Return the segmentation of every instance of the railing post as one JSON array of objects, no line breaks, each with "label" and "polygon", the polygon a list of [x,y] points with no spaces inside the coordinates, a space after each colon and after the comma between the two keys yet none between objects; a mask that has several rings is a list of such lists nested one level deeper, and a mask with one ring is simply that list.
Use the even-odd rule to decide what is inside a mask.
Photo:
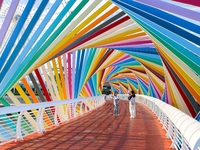
[{"label": "railing post", "polygon": [[75,102],[74,113],[74,117],[76,118],[77,117],[76,110],[77,102]]},{"label": "railing post", "polygon": [[102,106],[104,102],[104,99],[102,97],[100,101],[101,104],[100,105]]},{"label": "railing post", "polygon": [[95,109],[95,104],[96,106],[95,102],[95,98],[91,101],[93,101],[93,109],[91,110]]},{"label": "railing post", "polygon": [[175,126],[174,133],[172,134],[174,134],[171,146],[169,147],[172,148],[176,148],[176,144],[177,136],[177,131],[175,130],[177,130]]},{"label": "railing post", "polygon": [[40,108],[38,112],[37,119],[36,118],[37,128],[37,132],[39,133],[43,133],[44,130],[45,132],[43,121],[43,116],[45,108]]},{"label": "railing post", "polygon": [[80,115],[82,115],[82,104],[83,102],[81,100],[80,111]]},{"label": "railing post", "polygon": [[94,98],[93,103],[93,109],[97,108],[96,107],[96,98]]},{"label": "railing post", "polygon": [[88,112],[86,102],[85,100],[85,112],[87,113]]},{"label": "railing post", "polygon": [[21,131],[21,120],[23,115],[23,111],[21,111],[19,115],[17,120],[16,133],[16,140],[23,140],[23,137]]},{"label": "railing post", "polygon": [[166,138],[170,138],[171,137],[172,127],[173,129],[172,125],[172,122],[170,120],[168,124],[168,129],[166,134]]},{"label": "railing post", "polygon": [[65,112],[66,120],[67,121],[69,121],[69,104],[67,104],[66,109],[66,114]]},{"label": "railing post", "polygon": [[58,111],[58,107],[60,106],[55,106],[54,118],[54,122],[55,126],[58,126],[59,125],[57,117]]}]

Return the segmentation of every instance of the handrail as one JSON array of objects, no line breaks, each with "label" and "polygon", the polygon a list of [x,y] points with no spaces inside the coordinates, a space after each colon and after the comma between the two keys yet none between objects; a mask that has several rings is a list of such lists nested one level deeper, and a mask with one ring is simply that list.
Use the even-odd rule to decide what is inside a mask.
[{"label": "handrail", "polygon": [[191,150],[189,149],[196,150],[200,150],[200,124],[198,121],[186,114],[174,107],[156,98],[150,97],[151,96],[139,95],[137,93],[136,100],[136,101],[141,103],[145,105],[154,112],[157,116],[167,133],[166,137],[171,139],[172,143],[171,148],[173,148],[185,150]]},{"label": "handrail", "polygon": [[45,102],[34,104],[28,104],[17,106],[12,106],[8,107],[0,108],[0,145],[13,141],[21,140],[26,136],[35,133],[35,132],[42,133],[49,128],[56,126],[71,119],[88,112],[99,107],[103,105],[105,101],[105,97],[103,94],[102,96],[90,97],[67,100],[63,100],[50,102]]},{"label": "handrail", "polygon": [[[89,100],[87,99],[92,99],[95,97],[87,97],[85,98],[72,99],[66,100],[62,100],[49,102],[45,102],[32,104],[23,104],[19,106],[15,106],[7,107],[0,108],[0,115],[3,114],[16,112],[21,111],[29,110],[33,109],[37,109],[45,107],[56,106],[64,104],[68,104],[77,102],[82,101]],[[94,98],[100,98],[104,96],[102,96],[97,96]]]}]

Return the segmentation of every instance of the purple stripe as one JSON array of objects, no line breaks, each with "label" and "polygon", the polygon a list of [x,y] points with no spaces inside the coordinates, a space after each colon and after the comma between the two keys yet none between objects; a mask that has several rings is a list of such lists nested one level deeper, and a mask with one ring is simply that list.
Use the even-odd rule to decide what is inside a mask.
[{"label": "purple stripe", "polygon": [[200,16],[199,18],[200,13],[184,8],[183,8],[179,6],[168,3],[158,0],[138,0],[136,1],[141,2],[148,5],[159,8],[166,11],[177,14],[178,15],[183,16],[187,18],[194,19],[192,20],[200,21]]},{"label": "purple stripe", "polygon": [[0,45],[1,45],[5,35],[8,29],[10,23],[12,19],[14,13],[17,7],[19,0],[13,0],[10,7],[9,8],[8,12],[2,26],[0,30]]}]

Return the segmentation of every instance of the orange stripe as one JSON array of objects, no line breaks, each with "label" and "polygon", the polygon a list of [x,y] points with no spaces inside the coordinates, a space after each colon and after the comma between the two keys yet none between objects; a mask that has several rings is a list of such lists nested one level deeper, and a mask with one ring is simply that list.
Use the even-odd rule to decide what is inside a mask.
[{"label": "orange stripe", "polygon": [[[24,77],[22,80],[21,80],[24,85],[26,88],[34,103],[39,103],[39,101],[36,96],[35,94],[32,90],[28,83],[25,79]],[[45,111],[44,114],[45,121],[48,125],[49,126],[53,125],[52,124],[47,114],[46,113]]]},{"label": "orange stripe", "polygon": [[28,83],[25,79],[24,77],[22,80],[21,80],[24,85],[26,88],[34,103],[39,103],[39,101],[36,96],[34,92],[32,90]]},{"label": "orange stripe", "polygon": [[119,9],[117,6],[115,6],[106,13],[96,20],[81,31],[73,37],[67,41],[66,42],[66,43],[53,52],[49,57],[41,61],[37,66],[39,66],[45,62],[50,58],[54,56],[59,52],[69,45],[80,37],[87,32],[93,28],[106,18],[110,16],[112,14]]}]

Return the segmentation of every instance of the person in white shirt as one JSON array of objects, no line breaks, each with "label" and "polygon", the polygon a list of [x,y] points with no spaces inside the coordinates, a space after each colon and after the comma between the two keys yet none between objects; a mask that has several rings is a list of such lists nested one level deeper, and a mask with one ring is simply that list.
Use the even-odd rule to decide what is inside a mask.
[{"label": "person in white shirt", "polygon": [[136,117],[136,113],[135,102],[135,94],[133,90],[132,90],[130,94],[129,92],[129,98],[128,96],[129,104],[130,118],[135,118]]},{"label": "person in white shirt", "polygon": [[113,96],[114,100],[114,112],[115,116],[119,116],[118,109],[118,104],[119,98],[117,94],[119,93],[116,91],[114,93],[114,98]]}]

